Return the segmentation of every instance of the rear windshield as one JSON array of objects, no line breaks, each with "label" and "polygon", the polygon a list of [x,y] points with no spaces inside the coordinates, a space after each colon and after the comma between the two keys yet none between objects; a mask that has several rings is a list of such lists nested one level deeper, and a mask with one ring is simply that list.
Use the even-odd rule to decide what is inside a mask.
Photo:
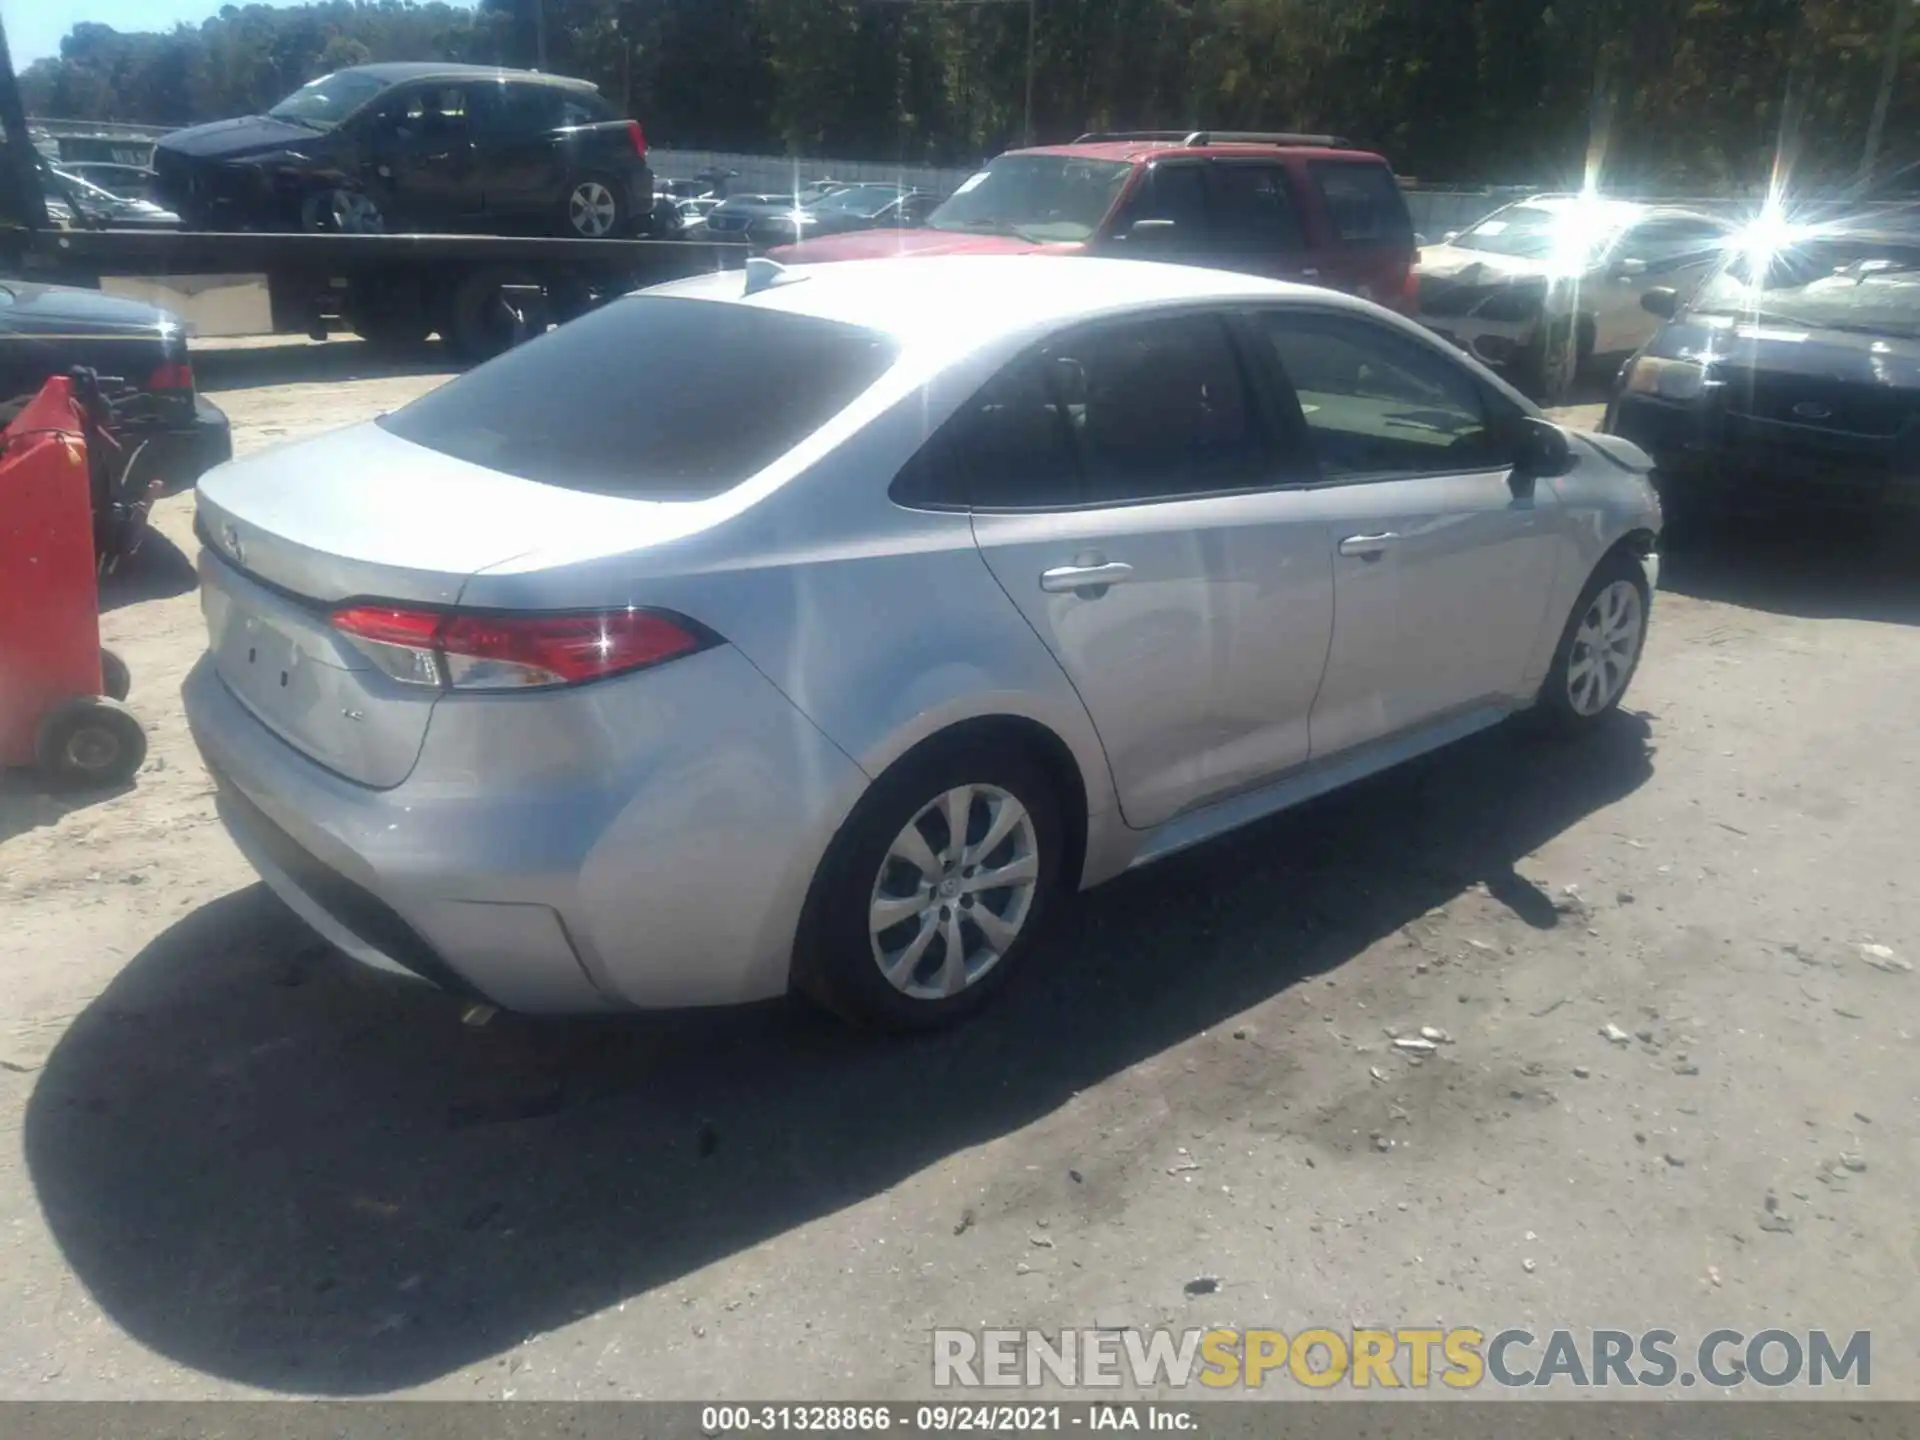
[{"label": "rear windshield", "polygon": [[645,295],[618,300],[512,350],[378,421],[402,439],[487,468],[568,489],[646,500],[698,500],[722,493],[766,467],[835,416],[890,368],[897,348],[888,336],[835,322],[747,305]]},{"label": "rear windshield", "polygon": [[1375,163],[1316,161],[1306,167],[1321,193],[1334,231],[1343,241],[1411,243],[1413,231],[1410,215],[1396,179],[1386,166]]}]

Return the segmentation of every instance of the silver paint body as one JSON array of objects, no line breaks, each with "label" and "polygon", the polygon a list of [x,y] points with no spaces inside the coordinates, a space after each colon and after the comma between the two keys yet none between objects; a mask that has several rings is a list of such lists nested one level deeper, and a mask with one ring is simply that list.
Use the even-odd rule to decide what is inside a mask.
[{"label": "silver paint body", "polygon": [[[211,647],[185,683],[190,723],[210,767],[311,855],[391,906],[473,987],[511,1009],[563,1011],[735,1003],[785,991],[802,902],[829,842],[867,788],[909,749],[962,720],[1012,715],[1045,727],[1073,758],[1088,799],[1082,888],[1480,728],[1533,703],[1579,589],[1610,546],[1660,524],[1641,454],[1611,437],[1573,437],[1574,469],[1517,499],[1505,471],[1357,484],[1307,485],[1075,512],[971,513],[895,505],[888,485],[929,433],[999,368],[1052,332],[1093,319],[1195,308],[1334,307],[1398,329],[1454,364],[1468,364],[1410,323],[1356,299],[1224,273],[1120,261],[974,257],[825,266],[748,298],[736,273],[662,287],[710,303],[779,306],[894,333],[900,358],[873,388],[772,467],[715,500],[649,503],[574,492],[476,468],[365,425],[231,462],[200,482],[200,523],[217,548],[200,560]],[[567,690],[506,694],[411,689],[390,679],[325,625],[323,604],[367,597],[507,610],[656,605],[696,618],[725,643],[658,668]],[[332,918],[229,808],[229,826],[270,885],[348,954],[394,969],[375,945]],[[1133,571],[1103,591],[1042,589],[1041,572],[1105,561]],[[1387,532],[1396,539],[1343,555],[1343,539]],[[1472,368],[1515,406],[1538,413],[1496,378]]]}]

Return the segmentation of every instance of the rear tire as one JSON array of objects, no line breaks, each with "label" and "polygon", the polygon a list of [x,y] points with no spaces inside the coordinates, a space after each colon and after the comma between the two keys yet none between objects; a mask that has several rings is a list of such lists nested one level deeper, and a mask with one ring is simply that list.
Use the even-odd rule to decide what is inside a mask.
[{"label": "rear tire", "polygon": [[566,238],[611,239],[625,236],[631,219],[621,185],[609,177],[597,174],[577,176],[570,182],[561,203],[558,219],[558,233]]},{"label": "rear tire", "polygon": [[106,696],[117,702],[125,702],[130,693],[131,685],[130,671],[125,661],[114,652],[103,647],[100,651],[103,691]]},{"label": "rear tire", "polygon": [[34,737],[37,767],[48,782],[61,789],[108,788],[126,783],[139,769],[147,754],[147,738],[136,716],[119,701],[103,696],[76,696],[56,706],[43,717]]},{"label": "rear tire", "polygon": [[[883,776],[863,797],[830,846],[808,897],[795,956],[795,986],[817,1002],[856,1024],[894,1031],[928,1030],[960,1022],[989,1001],[1012,977],[1041,923],[1065,850],[1056,793],[1041,767],[1016,750],[980,744],[961,744],[907,760]],[[956,854],[951,816],[957,812],[967,832]]]},{"label": "rear tire", "polygon": [[514,328],[500,293],[503,286],[539,283],[532,276],[511,266],[480,267],[463,276],[454,286],[448,300],[446,320],[440,328],[443,338],[460,359],[477,364],[509,349],[515,342]]},{"label": "rear tire", "polygon": [[1645,574],[1635,557],[1617,549],[1602,559],[1573,607],[1541,691],[1537,712],[1548,727],[1563,734],[1583,734],[1602,724],[1618,708],[1636,672],[1645,644],[1652,597]]}]

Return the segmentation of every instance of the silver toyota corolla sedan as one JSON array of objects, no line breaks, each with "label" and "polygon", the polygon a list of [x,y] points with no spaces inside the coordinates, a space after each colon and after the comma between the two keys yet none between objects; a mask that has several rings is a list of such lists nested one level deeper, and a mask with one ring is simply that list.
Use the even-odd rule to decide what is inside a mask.
[{"label": "silver toyota corolla sedan", "polygon": [[211,646],[186,683],[189,716],[232,835],[274,891],[349,955],[509,1008],[547,1012],[726,1004],[800,990],[855,1018],[892,1027],[942,1023],[969,1013],[1018,970],[1049,902],[1530,709],[1573,731],[1603,723],[1631,680],[1646,634],[1660,520],[1644,454],[1622,440],[1564,432],[1492,375],[1388,311],[1332,293],[1195,268],[1085,259],[957,257],[714,274],[627,297],[516,349],[377,421],[229,463],[201,481],[202,592]]}]

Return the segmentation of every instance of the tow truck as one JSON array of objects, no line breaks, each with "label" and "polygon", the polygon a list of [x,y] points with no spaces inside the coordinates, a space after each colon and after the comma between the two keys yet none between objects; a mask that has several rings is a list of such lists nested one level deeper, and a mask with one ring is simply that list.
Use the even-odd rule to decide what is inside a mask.
[{"label": "tow truck", "polygon": [[0,25],[0,276],[111,290],[159,302],[193,328],[205,328],[195,311],[223,310],[216,333],[285,333],[321,339],[340,329],[379,345],[410,346],[437,332],[457,358],[477,362],[609,298],[647,285],[744,264],[750,248],[740,244],[641,239],[589,239],[471,234],[237,233],[57,226],[51,221],[5,34]]}]

